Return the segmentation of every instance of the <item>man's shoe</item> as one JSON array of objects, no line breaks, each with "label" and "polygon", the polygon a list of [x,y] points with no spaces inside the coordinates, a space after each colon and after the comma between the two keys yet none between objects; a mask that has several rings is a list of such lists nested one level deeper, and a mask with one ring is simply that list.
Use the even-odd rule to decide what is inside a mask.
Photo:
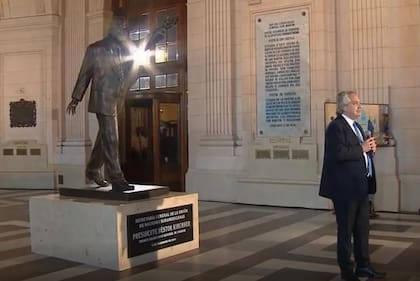
[{"label": "man's shoe", "polygon": [[102,176],[98,175],[93,176],[88,174],[86,176],[89,181],[93,181],[94,182],[100,187],[105,187],[109,185],[109,182],[105,180]]},{"label": "man's shoe", "polygon": [[376,211],[374,205],[374,204],[371,200],[369,203],[370,206],[369,211],[369,216],[371,219],[375,219],[376,218],[380,216],[376,213]]},{"label": "man's shoe", "polygon": [[373,279],[381,279],[385,278],[386,274],[385,272],[379,272],[375,271],[371,266],[367,267],[356,268],[355,274],[359,277],[365,277]]},{"label": "man's shoe", "polygon": [[379,217],[379,215],[375,212],[371,212],[369,215],[370,219],[374,219]]},{"label": "man's shoe", "polygon": [[134,185],[130,185],[126,180],[119,180],[112,182],[112,191],[115,192],[122,192],[132,190],[136,189]]},{"label": "man's shoe", "polygon": [[360,281],[360,279],[352,272],[348,272],[350,273],[341,273],[341,280],[344,281]]}]

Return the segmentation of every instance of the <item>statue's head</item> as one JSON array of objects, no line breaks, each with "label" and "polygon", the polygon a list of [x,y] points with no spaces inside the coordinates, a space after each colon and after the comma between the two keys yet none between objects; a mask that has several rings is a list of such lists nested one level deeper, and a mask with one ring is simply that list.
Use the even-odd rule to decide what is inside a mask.
[{"label": "statue's head", "polygon": [[111,25],[109,30],[109,34],[122,41],[127,39],[128,37],[128,25],[127,20],[124,16],[114,15],[112,19]]}]

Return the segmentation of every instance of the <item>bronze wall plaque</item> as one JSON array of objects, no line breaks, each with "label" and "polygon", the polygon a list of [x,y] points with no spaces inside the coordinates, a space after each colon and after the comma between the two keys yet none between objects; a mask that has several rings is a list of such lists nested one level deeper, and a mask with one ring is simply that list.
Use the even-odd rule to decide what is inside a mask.
[{"label": "bronze wall plaque", "polygon": [[21,100],[14,102],[10,102],[10,127],[36,127],[36,101],[27,101],[23,99],[19,99]]}]

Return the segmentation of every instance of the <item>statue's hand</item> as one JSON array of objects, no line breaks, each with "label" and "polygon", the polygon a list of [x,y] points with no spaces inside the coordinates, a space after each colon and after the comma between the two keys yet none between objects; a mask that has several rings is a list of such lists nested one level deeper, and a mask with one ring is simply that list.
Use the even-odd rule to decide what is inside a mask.
[{"label": "statue's hand", "polygon": [[175,16],[167,16],[164,20],[160,27],[161,27],[167,30],[171,28],[177,24],[178,18]]},{"label": "statue's hand", "polygon": [[171,28],[177,24],[178,18],[175,16],[167,16],[163,21],[155,30],[153,30],[145,47],[144,50],[149,50],[154,48],[156,43],[157,43],[164,39],[166,34],[167,30]]},{"label": "statue's hand", "polygon": [[70,103],[68,105],[66,111],[69,114],[74,115],[76,112],[76,108],[78,104],[78,100],[74,99],[72,99]]}]

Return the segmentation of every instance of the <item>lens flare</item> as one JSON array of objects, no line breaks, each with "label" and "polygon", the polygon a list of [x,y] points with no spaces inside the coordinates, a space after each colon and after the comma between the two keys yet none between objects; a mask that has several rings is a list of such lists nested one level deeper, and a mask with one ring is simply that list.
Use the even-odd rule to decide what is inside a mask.
[{"label": "lens flare", "polygon": [[149,50],[146,51],[142,46],[138,47],[135,47],[131,48],[130,53],[131,51],[131,58],[134,62],[135,64],[139,66],[144,65],[149,65],[150,63],[151,51]]}]

